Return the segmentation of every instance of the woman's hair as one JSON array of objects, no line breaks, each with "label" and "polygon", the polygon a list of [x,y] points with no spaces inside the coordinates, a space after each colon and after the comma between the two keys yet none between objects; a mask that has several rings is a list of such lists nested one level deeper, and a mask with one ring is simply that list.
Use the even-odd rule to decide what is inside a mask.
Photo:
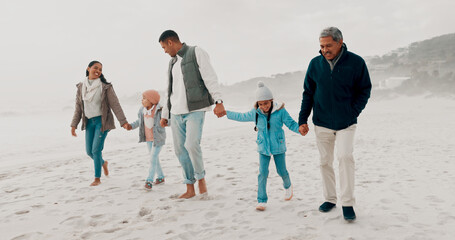
[{"label": "woman's hair", "polygon": [[[100,77],[101,82],[107,84],[111,84],[108,82],[107,81],[103,74],[101,74]],[[94,64],[98,63],[102,65],[102,63],[98,61],[94,60],[95,61],[91,61],[88,66],[88,67],[92,67]],[[89,74],[88,70],[86,70],[86,76],[90,75]]]}]

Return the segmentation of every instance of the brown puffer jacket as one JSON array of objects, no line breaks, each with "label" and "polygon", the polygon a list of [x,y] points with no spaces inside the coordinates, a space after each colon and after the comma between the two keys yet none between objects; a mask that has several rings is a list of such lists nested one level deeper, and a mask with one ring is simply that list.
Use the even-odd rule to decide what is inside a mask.
[{"label": "brown puffer jacket", "polygon": [[[102,126],[101,131],[111,130],[115,128],[114,118],[112,112],[113,111],[121,126],[128,122],[121,107],[118,99],[113,88],[112,84],[108,84],[102,83],[101,104],[102,116]],[[75,110],[71,124],[71,126],[76,128],[82,118],[82,125],[81,129],[85,131],[86,123],[86,119],[84,111],[84,106],[82,98],[82,82],[76,85],[77,89],[76,99]]]}]

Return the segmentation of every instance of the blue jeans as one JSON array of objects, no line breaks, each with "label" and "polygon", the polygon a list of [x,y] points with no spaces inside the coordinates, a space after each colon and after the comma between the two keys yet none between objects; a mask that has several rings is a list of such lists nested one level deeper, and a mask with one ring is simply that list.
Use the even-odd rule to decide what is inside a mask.
[{"label": "blue jeans", "polygon": [[202,152],[200,144],[202,135],[203,123],[204,125],[205,112],[201,111],[177,115],[172,114],[171,119],[171,126],[173,137],[174,147],[175,153],[182,167],[183,170],[184,184],[193,184],[197,181],[205,177],[205,171],[202,156]]},{"label": "blue jeans", "polygon": [[101,169],[104,162],[102,155],[102,151],[104,147],[104,143],[107,136],[109,130],[101,132],[102,124],[101,116],[97,116],[99,117],[94,117],[87,120],[85,140],[86,144],[86,151],[89,156],[94,160],[95,178],[101,178]]},{"label": "blue jeans", "polygon": [[[268,170],[271,157],[263,154],[259,154],[259,159],[260,163],[259,164],[258,187],[258,195],[257,199],[259,203],[263,202],[266,203],[268,199],[266,191],[267,180],[269,172]],[[278,175],[282,177],[283,181],[283,185],[285,189],[288,189],[291,185],[289,174],[286,168],[285,157],[285,153],[281,154],[273,155],[273,156],[277,171]]]},{"label": "blue jeans", "polygon": [[148,142],[147,141],[147,145],[150,153],[150,163],[149,174],[146,180],[147,181],[153,182],[154,177],[156,172],[158,178],[162,179],[164,176],[160,163],[159,158],[159,154],[162,148],[162,146],[153,146],[153,142],[152,141]]}]

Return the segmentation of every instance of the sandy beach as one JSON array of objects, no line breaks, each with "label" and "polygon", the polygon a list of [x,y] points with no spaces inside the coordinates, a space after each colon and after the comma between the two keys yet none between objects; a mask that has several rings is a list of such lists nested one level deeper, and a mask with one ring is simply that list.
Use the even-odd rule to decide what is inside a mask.
[{"label": "sandy beach", "polygon": [[[348,223],[343,219],[340,205],[328,213],[320,213],[317,208],[323,201],[318,151],[316,147],[313,127],[307,136],[303,137],[286,129],[287,147],[287,164],[294,190],[292,201],[284,201],[284,192],[281,179],[271,163],[267,189],[269,200],[266,212],[255,211],[257,187],[258,157],[252,123],[241,123],[215,118],[212,113],[207,113],[202,143],[209,193],[186,200],[176,198],[186,189],[182,182],[181,169],[173,151],[172,139],[168,138],[160,157],[166,180],[166,184],[154,186],[150,192],[143,187],[149,166],[146,145],[137,143],[137,131],[127,132],[119,128],[108,134],[103,157],[109,162],[110,177],[102,177],[102,184],[96,187],[89,186],[93,177],[93,163],[84,152],[84,132],[78,131],[78,138],[70,137],[69,125],[71,110],[55,113],[60,122],[53,133],[45,132],[53,138],[30,141],[21,148],[4,139],[0,165],[0,239],[237,239],[439,239],[452,239],[455,234],[455,129],[455,101],[441,98],[403,97],[394,99],[370,101],[360,118],[355,139],[357,219],[354,223]],[[286,105],[292,117],[297,120],[299,107],[297,101]],[[230,106],[227,102],[227,109],[246,110],[252,105]],[[132,106],[127,113],[129,120],[133,122],[135,110]],[[21,116],[5,116],[5,121],[13,121]],[[4,127],[3,133],[13,134]]]}]

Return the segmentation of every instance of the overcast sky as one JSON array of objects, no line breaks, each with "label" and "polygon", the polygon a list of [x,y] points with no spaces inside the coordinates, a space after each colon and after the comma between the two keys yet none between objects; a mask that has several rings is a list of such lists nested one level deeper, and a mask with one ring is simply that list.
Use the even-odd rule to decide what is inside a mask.
[{"label": "overcast sky", "polygon": [[306,69],[311,58],[317,55],[319,48],[318,35],[321,29],[328,26],[338,26],[343,33],[348,49],[362,56],[381,55],[414,42],[449,33],[455,32],[455,0],[386,0],[376,1],[354,0],[343,1],[263,0],[183,0],[179,1],[165,0],[122,1],[106,0],[76,0],[72,1],[54,0],[0,0],[0,64],[2,69],[0,95],[1,103],[12,99],[45,98],[55,100],[75,95],[75,84],[84,79],[86,64],[95,59],[103,62],[103,72],[108,80],[113,83],[118,95],[122,96],[152,88],[160,90],[167,87],[166,71],[170,57],[163,52],[158,42],[159,35],[166,29],[174,29],[183,41],[190,45],[200,46],[208,52],[221,83],[230,84],[256,77]]}]

